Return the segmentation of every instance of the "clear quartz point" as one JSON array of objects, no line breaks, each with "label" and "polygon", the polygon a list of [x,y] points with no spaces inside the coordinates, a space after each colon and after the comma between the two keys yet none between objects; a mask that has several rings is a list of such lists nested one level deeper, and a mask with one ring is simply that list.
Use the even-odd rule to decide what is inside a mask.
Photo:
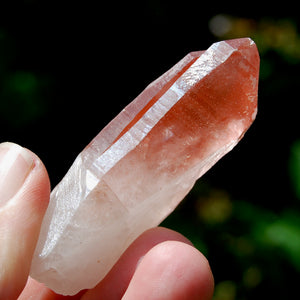
[{"label": "clear quartz point", "polygon": [[217,42],[205,51],[189,53],[172,68],[152,83],[95,137],[91,142],[78,156],[68,172],[52,192],[50,203],[43,222],[31,269],[31,276],[46,285],[57,293],[72,296],[81,290],[94,287],[108,272],[128,246],[144,231],[159,224],[165,217],[169,215],[194,185],[195,181],[238,143],[255,118],[257,110],[257,97],[259,66],[259,56],[255,43],[249,38]]}]

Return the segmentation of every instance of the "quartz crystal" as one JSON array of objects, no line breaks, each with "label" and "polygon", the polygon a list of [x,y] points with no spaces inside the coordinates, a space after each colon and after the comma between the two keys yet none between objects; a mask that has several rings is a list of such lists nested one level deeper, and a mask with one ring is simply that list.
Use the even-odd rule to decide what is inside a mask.
[{"label": "quartz crystal", "polygon": [[259,56],[254,42],[248,38],[215,43],[205,51],[191,53],[186,56],[172,68],[152,83],[95,137],[91,142],[79,155],[64,178],[52,192],[50,203],[43,222],[31,269],[31,276],[60,294],[72,295],[83,289],[94,287],[108,272],[128,246],[145,230],[158,225],[166,216],[170,214],[192,187],[197,179],[237,144],[253,121],[256,115],[259,65]]}]

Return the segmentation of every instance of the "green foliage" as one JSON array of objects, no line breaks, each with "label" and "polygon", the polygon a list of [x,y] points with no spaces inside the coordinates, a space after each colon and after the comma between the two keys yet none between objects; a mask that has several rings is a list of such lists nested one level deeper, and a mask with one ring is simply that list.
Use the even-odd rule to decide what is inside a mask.
[{"label": "green foliage", "polygon": [[300,140],[299,140],[295,142],[294,142],[291,148],[290,160],[289,161],[289,166],[291,181],[291,183],[294,189],[294,191],[299,200],[300,198]]},{"label": "green foliage", "polygon": [[256,237],[261,243],[267,247],[272,248],[278,248],[282,253],[284,258],[293,266],[300,272],[300,214],[296,212],[290,213],[286,213],[279,217],[276,221],[267,223],[265,225],[255,228],[256,232]]},{"label": "green foliage", "polygon": [[12,67],[16,58],[16,45],[5,31],[0,29],[0,118],[15,127],[22,126],[43,116],[47,108],[47,102],[45,97],[43,97],[43,89],[50,83],[43,76],[36,74],[33,70],[16,69]]},{"label": "green foliage", "polygon": [[15,126],[19,126],[32,120],[34,120],[42,115],[45,110],[45,102],[41,97],[39,89],[41,85],[40,81],[34,73],[30,72],[21,71],[17,71],[12,74],[7,75],[7,77],[3,80],[2,84],[3,84],[2,92],[0,95],[1,99],[0,104],[0,114],[2,118],[8,120],[11,124]]},{"label": "green foliage", "polygon": [[277,51],[281,58],[289,63],[298,63],[300,60],[300,37],[297,31],[297,24],[291,19],[280,19],[264,18],[257,20],[250,18],[244,18],[222,14],[213,17],[210,21],[210,28],[213,34],[222,39],[238,38],[248,36],[254,39],[259,49],[261,55],[263,56],[270,51]]}]

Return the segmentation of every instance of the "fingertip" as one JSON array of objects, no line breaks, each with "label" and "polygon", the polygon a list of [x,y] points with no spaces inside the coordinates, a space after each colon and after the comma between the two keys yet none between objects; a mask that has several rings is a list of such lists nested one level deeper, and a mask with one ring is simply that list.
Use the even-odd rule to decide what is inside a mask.
[{"label": "fingertip", "polygon": [[139,299],[162,299],[166,300],[187,299],[208,300],[212,297],[214,286],[214,279],[207,259],[196,249],[190,245],[179,241],[167,241],[157,245],[150,250],[141,261],[133,277],[123,298],[124,300]]},{"label": "fingertip", "polygon": [[33,160],[33,167],[22,188],[22,193],[26,200],[22,200],[22,204],[26,205],[26,207],[30,207],[34,209],[34,213],[38,215],[39,219],[44,216],[44,214],[48,206],[50,198],[50,190],[51,190],[49,177],[46,169],[43,163],[36,154],[27,149],[25,149],[31,156]]},{"label": "fingertip", "polygon": [[0,209],[0,236],[1,240],[0,257],[1,270],[0,285],[0,299],[15,299],[24,287],[26,283],[34,250],[36,245],[43,217],[48,205],[50,190],[50,185],[47,172],[43,164],[35,154],[28,150],[18,145],[11,143],[0,144],[0,172],[2,179],[0,186],[0,197],[2,201]]},{"label": "fingertip", "polygon": [[147,230],[134,241],[123,254],[119,260],[103,280],[93,289],[88,291],[83,298],[84,300],[97,299],[101,294],[104,299],[121,299],[127,288],[130,281],[136,270],[137,266],[142,261],[144,256],[148,253],[148,251],[158,244],[167,241],[173,240],[192,245],[190,241],[178,232],[162,227],[155,227]]}]

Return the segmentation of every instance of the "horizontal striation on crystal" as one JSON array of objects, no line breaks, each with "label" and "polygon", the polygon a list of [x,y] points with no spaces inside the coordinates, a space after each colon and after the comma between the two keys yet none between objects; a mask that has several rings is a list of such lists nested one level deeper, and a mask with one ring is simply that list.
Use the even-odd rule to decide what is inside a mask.
[{"label": "horizontal striation on crystal", "polygon": [[257,110],[257,97],[259,66],[259,55],[255,44],[250,38],[217,42],[205,51],[190,53],[163,75],[152,83],[95,137],[91,142],[79,155],[64,178],[52,192],[49,207],[45,216],[31,269],[31,276],[60,294],[73,295],[83,289],[94,287],[108,272],[128,246],[145,230],[158,225],[165,217],[169,215],[194,185],[195,181],[238,143],[255,118]]}]

